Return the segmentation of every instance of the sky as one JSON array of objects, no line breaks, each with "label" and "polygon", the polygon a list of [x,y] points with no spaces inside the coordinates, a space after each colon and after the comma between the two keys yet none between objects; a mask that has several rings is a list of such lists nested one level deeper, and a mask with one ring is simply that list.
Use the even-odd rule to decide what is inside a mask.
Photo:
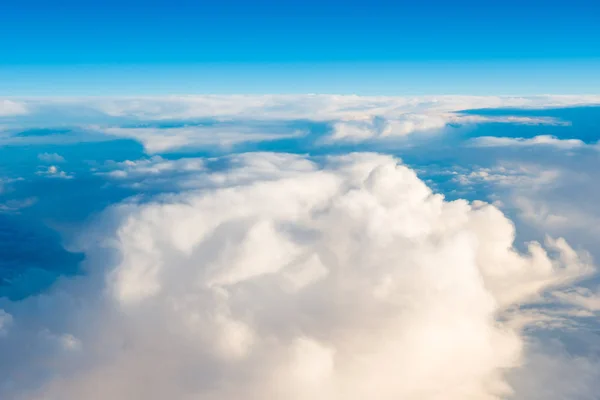
[{"label": "sky", "polygon": [[407,2],[265,1],[24,1],[0,2],[0,400],[367,400],[597,400],[600,392],[600,212],[596,199],[600,198],[600,20],[598,2],[436,1]]},{"label": "sky", "polygon": [[56,1],[52,2],[25,0],[0,4],[0,90],[6,95],[130,95],[212,93],[340,93],[404,95],[447,94],[517,95],[522,94],[566,93],[591,94],[600,87],[597,71],[600,63],[599,7],[595,1],[539,2],[424,1],[420,2],[388,1],[365,2],[199,1]]}]

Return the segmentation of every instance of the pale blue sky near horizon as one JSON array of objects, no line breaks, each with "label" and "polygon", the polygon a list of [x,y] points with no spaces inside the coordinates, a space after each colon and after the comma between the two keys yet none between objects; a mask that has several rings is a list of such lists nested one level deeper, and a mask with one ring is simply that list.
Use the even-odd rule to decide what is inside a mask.
[{"label": "pale blue sky near horizon", "polygon": [[114,96],[184,94],[230,94],[311,93],[377,95],[434,95],[454,94],[499,95],[572,94],[594,94],[600,92],[600,61],[560,62],[527,61],[517,62],[467,62],[335,63],[212,63],[181,65],[93,65],[0,67],[0,93],[7,97],[32,96]]}]

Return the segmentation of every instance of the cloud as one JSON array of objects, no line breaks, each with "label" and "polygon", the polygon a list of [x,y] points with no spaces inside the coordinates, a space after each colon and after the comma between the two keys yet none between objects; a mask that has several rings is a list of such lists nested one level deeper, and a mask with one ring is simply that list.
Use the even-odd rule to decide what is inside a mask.
[{"label": "cloud", "polygon": [[44,176],[52,178],[71,179],[73,178],[73,174],[69,174],[58,167],[54,165],[49,166],[39,170],[35,173],[38,175]]},{"label": "cloud", "polygon": [[197,96],[175,96],[132,98],[109,98],[98,100],[72,99],[73,103],[83,104],[114,117],[130,117],[159,120],[172,119],[220,118],[255,119],[272,120],[307,119],[319,121],[342,120],[367,120],[377,116],[392,119],[403,116],[408,113],[419,114],[435,113],[440,114],[471,109],[494,108],[547,108],[594,104],[600,104],[600,96],[562,96],[552,95],[523,97],[497,96],[425,96],[411,97],[387,96],[324,95],[201,95]]},{"label": "cloud", "polygon": [[504,162],[489,168],[481,167],[475,167],[471,170],[454,171],[452,180],[462,185],[489,184],[494,184],[499,186],[516,188],[518,187],[532,189],[548,186],[557,181],[561,178],[562,172],[560,169],[552,168],[545,168],[535,164],[519,163],[508,163]]},{"label": "cloud", "polygon": [[12,316],[6,312],[4,310],[0,309],[0,338],[3,336],[7,335],[9,329],[11,324],[12,324]]},{"label": "cloud", "polygon": [[412,133],[420,131],[430,131],[444,128],[448,123],[451,118],[450,116],[438,115],[407,114],[401,118],[391,119],[376,118],[366,121],[344,121],[338,122],[333,125],[333,132],[329,139],[332,141],[350,141],[357,142],[374,139],[381,139],[406,136]]},{"label": "cloud", "polygon": [[[36,146],[53,145],[57,144],[62,145],[74,145],[79,143],[108,141],[114,138],[105,134],[100,134],[85,128],[53,129],[45,129],[41,130],[40,134],[27,134],[28,130],[21,128],[18,123],[15,126],[8,128],[4,131],[0,130],[0,146]],[[67,113],[65,120],[69,118]]]},{"label": "cloud", "polygon": [[20,212],[23,209],[31,206],[37,203],[38,199],[35,197],[26,197],[28,198],[16,199],[11,199],[0,203],[0,214],[12,214]]},{"label": "cloud", "polygon": [[[505,371],[523,365],[525,333],[507,321],[518,307],[535,300],[544,290],[561,287],[590,272],[589,262],[560,239],[528,244],[525,254],[513,249],[514,226],[497,208],[481,202],[449,201],[431,191],[412,171],[392,157],[367,153],[314,159],[284,154],[256,153],[226,158],[227,170],[205,163],[205,186],[145,201],[132,200],[107,210],[75,246],[86,253],[86,276],[64,280],[53,292],[42,297],[2,305],[13,315],[16,332],[0,341],[3,398],[54,399],[166,399],[228,400],[233,398],[310,400],[415,399],[500,399],[511,394]],[[537,370],[523,370],[523,376],[535,375]]]},{"label": "cloud", "polygon": [[600,291],[593,291],[588,288],[583,288],[573,288],[569,290],[555,292],[552,294],[562,302],[579,307],[587,311],[598,312],[600,311]]},{"label": "cloud", "polygon": [[272,141],[303,136],[304,132],[296,130],[291,132],[277,133],[265,132],[265,127],[249,127],[241,124],[232,126],[218,126],[167,128],[122,128],[118,127],[98,129],[102,133],[119,137],[132,138],[142,143],[147,153],[166,152],[188,148],[196,149],[198,148],[215,147],[227,149],[239,144],[257,142]]},{"label": "cloud", "polygon": [[178,190],[188,188],[195,185],[196,178],[206,176],[198,173],[205,170],[205,160],[198,158],[181,158],[173,160],[169,160],[158,156],[154,156],[150,158],[135,160],[126,160],[122,162],[118,162],[110,161],[94,169],[96,175],[102,176],[113,182],[139,189],[147,189]]},{"label": "cloud", "polygon": [[[294,124],[300,121],[309,121],[313,124],[323,124],[331,127],[330,134],[318,141],[317,145],[340,141],[355,142],[396,139],[418,132],[440,131],[449,125],[468,125],[486,123],[499,123],[549,125],[563,125],[569,123],[548,117],[518,116],[510,115],[510,108],[530,109],[589,104],[600,104],[600,96],[542,96],[520,97],[470,96],[430,96],[410,97],[315,95],[207,95],[203,96],[177,96],[122,98],[78,98],[31,100],[23,100],[23,104],[33,106],[37,112],[60,116],[60,125],[70,124],[72,130],[62,135],[20,136],[18,123],[0,135],[0,145],[21,145],[110,140],[114,138],[130,138],[141,142],[148,153],[172,152],[176,150],[206,148],[228,149],[246,143],[255,143],[302,137],[307,133],[296,128]],[[479,115],[464,113],[465,110],[506,107],[506,115]],[[160,127],[160,121],[174,122],[175,126]]]},{"label": "cloud", "polygon": [[38,154],[38,159],[41,161],[49,163],[64,163],[65,161],[64,157],[56,153],[40,153],[42,154]]},{"label": "cloud", "polygon": [[0,117],[25,115],[29,113],[27,106],[23,103],[5,99],[0,101]]},{"label": "cloud", "polygon": [[500,148],[465,148],[461,158],[465,159],[474,151],[481,152],[481,156],[476,159],[478,163],[483,162],[488,163],[489,167],[480,167],[471,165],[466,168],[451,168],[456,173],[450,176],[450,180],[461,185],[464,193],[476,194],[489,200],[502,202],[502,209],[510,213],[520,227],[521,232],[528,231],[528,237],[542,237],[546,234],[565,237],[571,242],[591,251],[595,257],[599,257],[597,238],[600,233],[600,213],[592,200],[600,196],[600,191],[597,184],[598,152],[594,151],[578,151],[576,161],[569,151],[557,151],[553,146],[540,146],[537,152],[509,152]]},{"label": "cloud", "polygon": [[344,121],[336,122],[333,126],[333,131],[328,141],[345,141],[358,142],[376,139],[387,139],[404,137],[416,132],[429,132],[441,130],[449,125],[468,125],[484,123],[505,123],[535,125],[561,125],[569,123],[551,118],[541,117],[491,116],[482,116],[450,113],[428,114],[416,114],[408,113],[400,117],[389,119],[378,117],[365,121]]},{"label": "cloud", "polygon": [[[600,388],[600,360],[597,349],[587,354],[573,354],[570,348],[555,339],[548,339],[531,346],[527,352],[527,363],[511,372],[513,384],[516,392],[520,394],[514,398],[532,400],[565,399],[594,400]],[[591,343],[597,342],[597,332],[588,332],[582,335],[571,331],[568,336],[570,340],[576,342],[587,341]],[[522,374],[523,370],[535,370],[538,372],[533,376]]]},{"label": "cloud", "polygon": [[[89,106],[98,108],[109,115],[117,117],[132,117],[150,120],[208,118],[227,120],[261,119],[265,121],[302,120],[328,122],[332,124],[332,132],[324,142],[347,141],[352,142],[403,137],[413,133],[439,130],[450,124],[502,123],[560,125],[569,123],[546,117],[500,116],[485,116],[461,114],[461,110],[491,107],[548,107],[558,104],[575,104],[590,102],[600,102],[600,97],[531,97],[527,98],[459,96],[386,97],[319,95],[267,95],[263,96],[195,96],[109,100]],[[201,136],[204,129],[222,131],[216,127],[177,131],[114,131],[132,135],[149,147],[154,143],[159,151],[164,143],[166,147],[190,145],[192,137]],[[257,141],[269,140],[260,134],[253,140],[235,134],[229,137],[225,136],[220,140],[235,144],[238,140]],[[216,144],[202,142],[207,139],[197,138],[200,144]],[[211,139],[217,141],[216,135]]]},{"label": "cloud", "polygon": [[484,136],[471,139],[470,144],[475,147],[518,147],[545,146],[554,147],[567,150],[582,148],[588,146],[586,143],[578,139],[560,139],[554,136],[546,135],[539,135],[532,138],[520,138]]}]

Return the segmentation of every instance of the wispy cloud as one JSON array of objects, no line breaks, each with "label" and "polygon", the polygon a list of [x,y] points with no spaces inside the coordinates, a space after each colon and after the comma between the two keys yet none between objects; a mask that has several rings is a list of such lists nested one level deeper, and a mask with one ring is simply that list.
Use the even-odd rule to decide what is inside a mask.
[{"label": "wispy cloud", "polygon": [[574,149],[582,148],[587,146],[591,147],[595,145],[589,145],[579,139],[560,139],[554,136],[546,135],[540,135],[530,138],[495,137],[487,136],[478,137],[471,140],[469,144],[475,147],[521,147],[542,146],[546,146],[569,150]]},{"label": "wispy cloud", "polygon": [[48,152],[44,153],[38,154],[38,159],[41,161],[49,163],[63,163],[66,161],[63,156],[60,155],[56,153],[46,153]]},{"label": "wispy cloud", "polygon": [[20,102],[9,100],[4,100],[0,99],[0,117],[13,116],[19,116],[28,114],[29,112],[28,108],[24,102]]},{"label": "wispy cloud", "polygon": [[201,127],[155,128],[125,128],[121,127],[101,128],[94,128],[95,131],[116,137],[131,138],[141,142],[148,153],[166,152],[188,148],[193,149],[211,147],[217,147],[223,149],[227,149],[240,144],[257,142],[274,141],[289,138],[302,137],[306,133],[296,129],[292,130],[285,127],[279,127],[279,131],[269,132],[272,127],[257,126],[255,127],[242,124],[230,124],[225,126],[221,125]]}]

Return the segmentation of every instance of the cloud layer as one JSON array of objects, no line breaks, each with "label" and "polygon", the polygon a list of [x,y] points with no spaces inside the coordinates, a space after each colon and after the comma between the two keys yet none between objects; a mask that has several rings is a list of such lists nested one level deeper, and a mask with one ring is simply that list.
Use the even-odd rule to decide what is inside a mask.
[{"label": "cloud layer", "polygon": [[[368,153],[312,159],[284,154],[258,153],[229,157],[227,169],[197,170],[199,184],[194,190],[160,197],[148,202],[130,201],[108,210],[76,247],[87,253],[88,276],[61,282],[52,294],[3,307],[13,322],[0,341],[0,349],[9,359],[14,349],[33,348],[3,371],[2,398],[60,400],[91,399],[164,399],[227,400],[231,398],[305,400],[420,399],[427,400],[500,399],[512,393],[504,371],[523,364],[525,340],[522,324],[513,323],[521,315],[518,307],[536,300],[544,289],[559,288],[590,272],[589,262],[560,239],[548,240],[545,247],[532,242],[524,255],[513,249],[514,225],[496,208],[481,202],[449,201],[431,191],[414,172],[391,157]],[[50,308],[57,321],[31,317]],[[122,168],[142,174],[135,163]],[[522,373],[533,377],[537,371],[525,369]]]},{"label": "cloud layer", "polygon": [[258,115],[263,120],[307,119],[320,121],[339,120],[367,120],[377,116],[392,119],[403,116],[408,113],[419,114],[433,113],[438,114],[473,109],[508,107],[515,108],[546,108],[593,104],[600,104],[600,96],[558,96],[554,95],[521,97],[477,96],[426,96],[412,97],[336,95],[204,95],[202,96],[178,96],[151,98],[131,98],[95,100],[83,99],[74,99],[73,102],[79,105],[84,104],[113,117],[135,117],[141,119],[155,119],[224,118],[256,119]]},{"label": "cloud layer", "polygon": [[[126,98],[23,99],[18,103],[6,100],[3,107],[13,115],[19,106],[28,111],[22,121],[8,124],[4,132],[0,131],[0,145],[19,145],[111,140],[115,138],[129,138],[142,143],[147,153],[162,153],[185,149],[214,149],[229,150],[236,145],[251,144],[304,137],[308,132],[293,125],[300,121],[323,125],[329,128],[320,133],[319,145],[335,142],[359,142],[398,139],[416,132],[440,131],[448,126],[499,123],[534,125],[563,125],[567,122],[548,117],[531,117],[510,115],[510,108],[544,108],[594,104],[600,104],[600,96],[542,96],[520,97],[472,96],[432,96],[410,97],[316,95],[207,95],[203,96],[181,96]],[[66,135],[22,135],[19,123],[25,121],[29,125],[40,115],[59,126],[68,126]],[[501,107],[507,108],[505,115],[477,115],[461,111]]]}]

